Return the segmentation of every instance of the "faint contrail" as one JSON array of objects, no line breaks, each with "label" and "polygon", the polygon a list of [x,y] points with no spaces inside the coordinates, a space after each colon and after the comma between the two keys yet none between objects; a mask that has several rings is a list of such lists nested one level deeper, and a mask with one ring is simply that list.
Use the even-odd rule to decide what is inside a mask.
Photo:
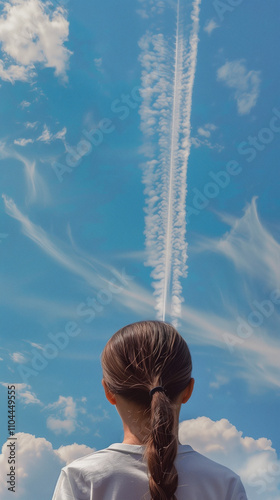
[{"label": "faint contrail", "polygon": [[[191,22],[188,26],[190,32],[186,33],[185,22],[181,21],[182,3],[178,0],[177,9],[176,43],[175,42],[174,72],[170,72],[170,48],[162,35],[147,35],[139,42],[143,52],[140,57],[144,70],[142,76],[142,93],[143,101],[140,112],[142,119],[142,129],[147,137],[151,139],[147,153],[150,158],[144,166],[144,177],[146,200],[146,224],[145,231],[148,256],[147,264],[154,268],[151,275],[154,279],[153,286],[155,290],[157,316],[164,320],[168,310],[175,324],[181,313],[182,295],[181,277],[187,276],[186,210],[186,199],[187,187],[186,182],[187,166],[190,149],[190,122],[192,99],[192,92],[195,74],[197,54],[200,0],[189,3]],[[152,137],[158,133],[158,141]]]}]

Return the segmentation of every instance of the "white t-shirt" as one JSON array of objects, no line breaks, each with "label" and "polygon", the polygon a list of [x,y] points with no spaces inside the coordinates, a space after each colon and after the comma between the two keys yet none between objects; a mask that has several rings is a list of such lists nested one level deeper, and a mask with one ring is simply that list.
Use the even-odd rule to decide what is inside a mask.
[{"label": "white t-shirt", "polygon": [[[116,443],[103,450],[97,451],[76,460],[63,468],[59,477],[52,500],[150,500],[147,470],[147,466],[142,457],[145,446],[120,443]],[[179,444],[175,464],[178,474],[178,487],[176,492],[177,500],[248,500],[239,476],[229,469],[207,458],[194,450],[191,446]]]}]

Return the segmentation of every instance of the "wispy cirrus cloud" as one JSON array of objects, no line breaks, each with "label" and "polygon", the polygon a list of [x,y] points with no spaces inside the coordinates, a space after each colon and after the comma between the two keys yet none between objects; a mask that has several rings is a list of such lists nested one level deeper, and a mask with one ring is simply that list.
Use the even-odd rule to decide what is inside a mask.
[{"label": "wispy cirrus cloud", "polygon": [[[92,288],[96,290],[107,284],[115,285],[115,276],[124,287],[133,279],[119,272],[112,266],[99,261],[92,256],[85,255],[83,251],[75,248],[75,244],[72,238],[72,246],[68,245],[61,241],[55,238],[50,238],[48,234],[39,226],[35,224],[25,215],[20,211],[13,200],[5,195],[2,195],[5,205],[6,213],[21,223],[23,233],[35,243],[41,250],[58,264],[67,269],[72,273],[82,279]],[[70,241],[72,237],[69,233]],[[116,294],[116,298],[120,297]]]},{"label": "wispy cirrus cloud", "polygon": [[244,215],[239,218],[228,218],[225,214],[220,217],[230,225],[230,230],[221,238],[201,238],[197,250],[208,250],[222,255],[233,263],[236,269],[255,279],[268,284],[272,287],[277,287],[280,283],[280,245],[273,236],[269,233],[264,224],[260,220],[257,209],[257,199],[255,196],[244,210]]},{"label": "wispy cirrus cloud", "polygon": [[[183,304],[181,334],[186,334],[189,341],[193,344],[217,346],[229,353],[227,338],[234,339],[234,360],[239,376],[246,380],[253,390],[257,388],[279,386],[280,375],[279,368],[280,349],[274,337],[274,322],[278,322],[279,312],[276,307],[271,321],[256,329],[246,339],[238,337],[237,329],[238,325],[237,318],[243,311],[238,311],[238,304],[232,304],[232,298],[224,296],[224,308],[216,313],[193,308]],[[269,279],[269,286],[276,285],[276,281],[270,281],[273,274],[275,280],[276,274],[278,245],[259,220],[253,203],[246,212],[244,217],[235,221],[231,232],[227,232],[225,236],[217,240],[202,239],[195,248],[196,252],[201,251],[220,252],[221,247],[226,258],[233,261],[244,269],[244,277],[253,275],[259,279],[263,278],[265,284]],[[4,197],[7,213],[18,220],[22,224],[23,232],[47,254],[56,262],[83,279],[94,289],[109,283],[108,272],[116,276],[116,270],[97,261],[93,263],[77,249],[73,250],[57,241],[52,241],[42,228],[35,225],[17,209],[12,200]],[[151,292],[134,280],[122,287],[121,293],[115,295],[115,300],[131,311],[147,317],[153,316],[154,306],[154,298]],[[250,300],[264,298],[255,296],[254,284],[249,295],[244,297],[244,304],[248,304],[248,308],[250,313]],[[248,289],[241,282],[240,297]],[[250,228],[249,237],[244,238],[244,230],[246,235]],[[229,242],[225,247],[223,241]],[[262,272],[258,273],[258,267]]]},{"label": "wispy cirrus cloud", "polygon": [[234,90],[233,96],[237,103],[237,108],[240,115],[248,114],[256,104],[260,91],[261,78],[260,77],[261,72],[254,70],[248,70],[244,59],[227,62],[217,70],[217,80],[223,82],[229,88]]},{"label": "wispy cirrus cloud", "polygon": [[30,161],[28,158],[14,150],[12,147],[7,146],[3,140],[0,144],[0,160],[4,160],[7,158],[12,158],[17,160],[24,165],[24,170],[28,186],[28,190],[27,203],[31,203],[35,202],[38,198],[42,201],[47,202],[49,199],[49,194],[47,186],[42,177],[39,173],[34,160]]}]

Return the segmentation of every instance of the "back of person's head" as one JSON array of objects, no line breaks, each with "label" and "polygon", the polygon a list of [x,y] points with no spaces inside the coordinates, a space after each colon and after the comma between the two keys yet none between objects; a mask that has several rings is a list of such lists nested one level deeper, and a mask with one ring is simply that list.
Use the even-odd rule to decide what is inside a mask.
[{"label": "back of person's head", "polygon": [[[190,353],[186,342],[172,325],[159,321],[141,321],[124,327],[115,333],[106,344],[102,354],[103,377],[111,393],[119,395],[128,400],[138,404],[149,417],[150,425],[144,455],[147,461],[149,477],[149,486],[152,500],[176,500],[175,494],[178,484],[178,475],[174,463],[177,452],[178,443],[174,425],[174,417],[175,401],[177,397],[189,384],[191,377],[192,363]],[[166,392],[157,391],[150,397],[150,390],[156,386],[162,386]]]}]

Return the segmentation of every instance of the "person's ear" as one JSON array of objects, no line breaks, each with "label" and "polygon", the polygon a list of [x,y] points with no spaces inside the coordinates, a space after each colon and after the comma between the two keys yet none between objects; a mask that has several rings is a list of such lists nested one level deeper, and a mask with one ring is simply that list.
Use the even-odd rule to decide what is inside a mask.
[{"label": "person's ear", "polygon": [[116,405],[116,400],[113,394],[110,392],[106,383],[103,378],[102,380],[102,385],[104,389],[105,393],[105,395],[107,399],[112,405]]},{"label": "person's ear", "polygon": [[195,382],[194,378],[191,378],[189,383],[184,393],[182,401],[182,404],[186,403],[190,398],[192,394],[194,386],[194,382]]}]

